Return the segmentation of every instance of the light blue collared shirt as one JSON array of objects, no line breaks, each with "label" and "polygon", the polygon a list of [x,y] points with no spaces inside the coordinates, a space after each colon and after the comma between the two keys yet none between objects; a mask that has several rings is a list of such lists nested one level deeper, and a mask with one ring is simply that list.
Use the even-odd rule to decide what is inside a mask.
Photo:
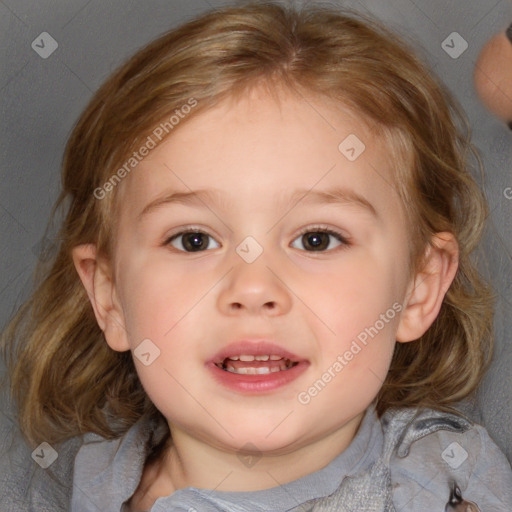
[{"label": "light blue collared shirt", "polygon": [[[387,411],[379,421],[372,405],[367,411],[356,435],[349,447],[324,468],[292,482],[265,490],[249,492],[224,492],[192,488],[181,489],[168,496],[157,499],[149,512],[304,512],[308,511],[323,512],[415,512],[439,512],[464,510],[471,505],[470,512],[512,512],[512,470],[506,458],[490,438],[486,430],[461,416],[425,409],[401,409]],[[146,444],[153,428],[150,423],[140,420],[120,440],[108,441],[94,434],[87,434],[75,460],[71,512],[124,512],[126,503],[138,487],[148,449]]]}]

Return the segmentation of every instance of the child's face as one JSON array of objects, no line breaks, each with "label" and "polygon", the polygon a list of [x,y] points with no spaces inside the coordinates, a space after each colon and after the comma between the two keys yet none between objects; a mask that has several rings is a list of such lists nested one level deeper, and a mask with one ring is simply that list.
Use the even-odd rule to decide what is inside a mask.
[{"label": "child's face", "polygon": [[[126,336],[108,341],[117,350],[135,349],[146,338],[159,348],[161,354],[147,367],[134,357],[141,381],[153,402],[169,421],[174,436],[183,435],[234,451],[249,442],[263,452],[285,453],[325,440],[351,440],[364,412],[382,386],[390,364],[400,320],[398,310],[410,285],[408,236],[399,198],[392,185],[393,163],[382,142],[369,134],[362,124],[342,110],[312,99],[302,100],[286,96],[280,105],[257,89],[249,99],[220,106],[186,122],[146,157],[123,183],[115,267],[116,295]],[[261,355],[289,354],[296,367],[254,376],[228,372],[216,366],[226,356]],[[354,133],[367,147],[353,162],[350,138],[343,153],[337,146]],[[232,366],[283,368],[286,361],[231,362]],[[147,209],[149,203],[175,192],[182,198]],[[342,190],[346,198],[327,201],[322,193]],[[327,234],[317,234],[323,228],[338,232],[348,245]],[[205,235],[176,236],[185,230],[202,231]],[[274,345],[260,349],[259,341]]]}]

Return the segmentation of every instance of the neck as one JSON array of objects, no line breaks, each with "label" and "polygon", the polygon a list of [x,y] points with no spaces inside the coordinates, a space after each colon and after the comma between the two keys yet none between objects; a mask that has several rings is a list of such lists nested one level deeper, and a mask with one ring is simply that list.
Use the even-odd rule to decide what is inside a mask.
[{"label": "neck", "polygon": [[256,449],[244,451],[230,451],[222,447],[214,446],[175,427],[171,427],[172,441],[164,452],[158,464],[158,474],[161,482],[165,482],[166,495],[186,487],[191,487],[221,491],[256,491],[270,488],[290,482],[312,473],[326,466],[349,446],[356,434],[364,414],[361,414],[347,423],[344,427],[303,446],[297,447],[288,447],[279,453],[261,454]]}]

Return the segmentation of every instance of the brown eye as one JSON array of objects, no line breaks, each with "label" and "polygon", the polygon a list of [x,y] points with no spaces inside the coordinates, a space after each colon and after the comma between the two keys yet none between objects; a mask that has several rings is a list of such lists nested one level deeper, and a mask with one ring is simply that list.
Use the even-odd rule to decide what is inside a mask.
[{"label": "brown eye", "polygon": [[[218,248],[219,244],[208,234],[198,231],[191,231],[187,232],[182,232],[172,236],[165,244],[170,244],[178,250],[186,252],[198,252],[214,248]],[[212,244],[217,244],[216,247],[212,247]]]},{"label": "brown eye", "polygon": [[[328,249],[333,249],[341,245],[348,245],[347,240],[340,234],[331,230],[324,229],[322,230],[314,230],[303,232],[300,236],[296,238],[292,244],[293,247],[311,252],[317,251],[318,252],[326,251]],[[298,240],[302,246],[301,248],[295,245]]]},{"label": "brown eye", "polygon": [[302,238],[302,242],[305,248],[309,250],[324,250],[328,248],[330,242],[328,233],[314,232],[303,234]]}]

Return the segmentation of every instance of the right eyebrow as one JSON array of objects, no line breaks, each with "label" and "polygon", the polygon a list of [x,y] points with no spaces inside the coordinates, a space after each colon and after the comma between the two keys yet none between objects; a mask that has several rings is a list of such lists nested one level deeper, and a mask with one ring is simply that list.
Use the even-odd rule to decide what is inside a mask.
[{"label": "right eyebrow", "polygon": [[147,204],[137,216],[137,222],[141,221],[146,216],[150,213],[166,205],[173,204],[200,205],[207,207],[207,203],[213,203],[219,194],[218,191],[206,189],[199,189],[199,190],[188,192],[168,192]]}]

